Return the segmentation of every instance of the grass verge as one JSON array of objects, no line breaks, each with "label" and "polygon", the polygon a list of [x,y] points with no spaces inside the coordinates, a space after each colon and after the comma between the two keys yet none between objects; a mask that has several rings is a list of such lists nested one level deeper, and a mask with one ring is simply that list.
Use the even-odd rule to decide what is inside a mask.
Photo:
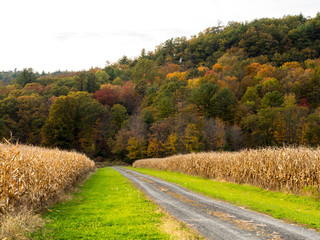
[{"label": "grass verge", "polygon": [[286,220],[290,222],[298,223],[310,228],[314,228],[320,231],[320,201],[314,197],[299,196],[291,194],[287,194],[282,192],[278,192],[270,191],[257,187],[232,183],[220,182],[208,179],[172,172],[161,171],[148,169],[134,168],[129,167],[131,169],[146,174],[161,178],[167,181],[172,182],[199,193],[218,199],[230,202],[236,205],[246,207],[250,209],[270,215],[278,219]]},{"label": "grass verge", "polygon": [[[76,193],[74,193],[71,199],[62,203],[54,205],[44,216],[49,221],[42,230],[32,234],[31,239],[133,239],[176,239],[162,226],[166,224],[165,214],[149,200],[124,177],[118,172],[111,168],[100,168],[96,173],[92,175]],[[176,231],[182,228],[175,225]]]}]

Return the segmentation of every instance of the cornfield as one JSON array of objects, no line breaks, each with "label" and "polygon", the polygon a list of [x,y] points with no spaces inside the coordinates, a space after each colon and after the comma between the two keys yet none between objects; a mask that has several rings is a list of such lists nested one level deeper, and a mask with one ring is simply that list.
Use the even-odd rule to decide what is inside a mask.
[{"label": "cornfield", "polygon": [[244,183],[254,185],[268,189],[273,190],[287,191],[300,194],[307,190],[313,194],[320,194],[320,149],[311,149],[303,147],[297,148],[272,148],[253,150],[245,150],[238,152],[222,152],[196,153],[184,155],[177,155],[161,159],[146,159],[137,161],[132,165],[135,167],[156,169],[161,170],[178,172],[196,176],[238,183]]},{"label": "cornfield", "polygon": [[76,183],[79,179],[95,169],[95,164],[84,155],[73,152],[61,151],[57,149],[47,149],[22,145],[14,145],[0,144],[0,215],[24,207],[35,210],[45,206],[51,201],[57,198],[62,192]]}]

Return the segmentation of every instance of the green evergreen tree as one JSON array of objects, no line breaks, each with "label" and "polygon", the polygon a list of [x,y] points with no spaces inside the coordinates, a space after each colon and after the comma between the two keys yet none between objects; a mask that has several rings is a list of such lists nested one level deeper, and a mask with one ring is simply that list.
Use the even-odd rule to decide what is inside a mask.
[{"label": "green evergreen tree", "polygon": [[228,88],[222,88],[213,98],[213,107],[212,111],[214,115],[215,116],[225,121],[232,122],[233,122],[236,104],[236,98]]},{"label": "green evergreen tree", "polygon": [[37,78],[37,76],[34,72],[32,68],[27,68],[29,69],[24,68],[26,69],[23,69],[23,71],[19,73],[17,80],[16,79],[17,84],[20,84],[23,88],[26,84],[30,83],[35,82]]}]

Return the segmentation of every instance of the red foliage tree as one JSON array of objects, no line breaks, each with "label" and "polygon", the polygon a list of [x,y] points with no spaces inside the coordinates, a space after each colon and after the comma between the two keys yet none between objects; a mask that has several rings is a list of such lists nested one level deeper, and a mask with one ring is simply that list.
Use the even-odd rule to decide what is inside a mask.
[{"label": "red foliage tree", "polygon": [[301,99],[301,100],[299,104],[300,107],[304,107],[308,109],[310,108],[310,104],[309,104],[307,99],[305,98]]},{"label": "red foliage tree", "polygon": [[135,91],[135,86],[136,86],[133,82],[129,81],[122,86],[121,93],[119,97],[119,101],[128,109],[128,112],[132,112],[134,108],[138,106],[141,100],[136,94]]},{"label": "red foliage tree", "polygon": [[113,85],[109,84],[105,84],[107,85],[103,85],[100,90],[96,91],[93,95],[93,97],[97,100],[103,105],[113,106],[115,104],[120,102],[119,96],[120,98],[121,88],[118,86]]}]

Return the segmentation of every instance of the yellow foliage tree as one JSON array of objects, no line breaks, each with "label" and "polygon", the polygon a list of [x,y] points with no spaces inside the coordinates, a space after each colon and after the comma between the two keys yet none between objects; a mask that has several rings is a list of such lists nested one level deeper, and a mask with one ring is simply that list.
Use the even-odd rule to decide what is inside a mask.
[{"label": "yellow foliage tree", "polygon": [[167,79],[176,78],[180,81],[186,81],[187,76],[187,72],[174,72],[172,73],[168,73],[166,77]]},{"label": "yellow foliage tree", "polygon": [[194,152],[199,151],[201,147],[201,143],[198,136],[199,136],[199,131],[197,128],[196,124],[188,124],[186,128],[185,135],[185,143],[186,151],[189,152]]},{"label": "yellow foliage tree", "polygon": [[257,73],[257,76],[260,77],[264,78],[267,77],[275,77],[276,71],[276,67],[270,65],[264,64],[264,66],[263,64]]},{"label": "yellow foliage tree", "polygon": [[298,62],[294,61],[292,62],[288,62],[284,63],[281,67],[281,69],[285,70],[298,68],[302,68],[301,64]]},{"label": "yellow foliage tree", "polygon": [[258,71],[262,68],[262,65],[259,63],[256,62],[252,63],[245,67],[245,74],[248,75],[256,75]]},{"label": "yellow foliage tree", "polygon": [[150,157],[154,158],[158,158],[162,156],[164,151],[163,144],[162,142],[157,140],[158,139],[152,138],[149,142],[149,144],[147,150],[147,156]]},{"label": "yellow foliage tree", "polygon": [[169,135],[166,142],[164,146],[165,146],[165,149],[166,155],[173,155],[177,153],[177,146],[178,142],[177,140],[178,138],[176,133],[173,133]]},{"label": "yellow foliage tree", "polygon": [[222,72],[223,68],[219,63],[216,63],[212,68],[213,72],[218,73]]},{"label": "yellow foliage tree", "polygon": [[138,159],[144,158],[146,154],[146,144],[144,140],[143,139],[139,139],[132,137],[129,138],[127,146],[128,155],[127,155],[129,159],[133,160]]},{"label": "yellow foliage tree", "polygon": [[201,83],[201,82],[200,78],[195,78],[193,79],[189,79],[188,82],[187,87],[190,88],[197,88]]},{"label": "yellow foliage tree", "polygon": [[286,123],[283,118],[278,118],[275,122],[275,128],[274,135],[276,142],[280,145],[285,143],[286,137]]},{"label": "yellow foliage tree", "polygon": [[199,68],[198,66],[198,71],[202,72],[206,72],[210,70],[209,68],[204,66],[200,66]]}]

